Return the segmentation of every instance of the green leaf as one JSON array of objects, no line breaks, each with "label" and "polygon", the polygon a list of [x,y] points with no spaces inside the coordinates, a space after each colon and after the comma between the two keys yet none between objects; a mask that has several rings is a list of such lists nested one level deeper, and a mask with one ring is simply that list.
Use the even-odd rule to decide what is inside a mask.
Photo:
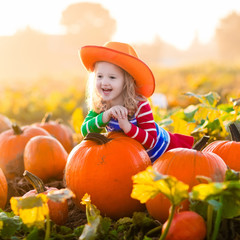
[{"label": "green leaf", "polygon": [[233,111],[234,111],[234,109],[232,105],[228,104],[219,104],[217,107],[219,110],[229,113]]},{"label": "green leaf", "polygon": [[102,217],[99,225],[98,232],[101,236],[107,236],[109,232],[110,228],[112,222],[110,218],[106,217],[103,218]]},{"label": "green leaf", "polygon": [[128,224],[132,224],[133,221],[132,218],[128,217],[124,217],[119,219],[118,218],[117,224],[120,225]]},{"label": "green leaf", "polygon": [[201,95],[190,92],[185,92],[187,93],[182,94],[190,97],[194,97],[200,101],[202,100],[202,96]]},{"label": "green leaf", "polygon": [[202,95],[203,97],[203,103],[206,103],[214,107],[216,106],[220,99],[220,97],[218,93],[214,92],[210,92],[204,95]]},{"label": "green leaf", "polygon": [[240,216],[240,199],[234,198],[232,197],[234,196],[227,196],[225,195],[223,199],[223,208],[222,217],[225,218],[232,218]]},{"label": "green leaf", "polygon": [[66,235],[64,234],[70,234],[72,231],[73,230],[69,227],[65,226],[59,226],[59,233]]},{"label": "green leaf", "polygon": [[184,95],[193,97],[197,98],[200,102],[206,105],[214,107],[216,106],[220,99],[220,97],[218,93],[214,92],[210,92],[204,95],[195,94],[190,92],[185,93]]},{"label": "green leaf", "polygon": [[173,123],[173,120],[171,118],[167,118],[165,119],[164,119],[157,123],[159,124],[159,125],[163,127],[166,126],[167,126]]},{"label": "green leaf", "polygon": [[184,109],[185,119],[185,120],[190,121],[192,120],[195,114],[198,110],[199,107],[195,105],[192,105],[188,106],[188,107]]},{"label": "green leaf", "polygon": [[[240,181],[238,180],[233,180],[231,181],[226,181],[222,183],[216,183],[200,184],[192,188],[192,192],[190,194],[191,199],[196,200],[204,201],[207,202],[213,206],[215,210],[218,210],[221,206],[222,208],[222,217],[225,218],[232,218],[240,215]],[[227,175],[231,175],[232,178],[232,175],[230,170]],[[219,200],[222,199],[221,201]]]},{"label": "green leaf", "polygon": [[26,240],[36,240],[40,239],[39,233],[39,229],[36,227],[34,227],[31,232],[27,235]]},{"label": "green leaf", "polygon": [[9,239],[21,228],[22,224],[22,223],[21,219],[17,216],[11,216],[12,214],[11,215],[4,212],[0,212],[0,222],[4,223],[3,224],[2,226],[3,226],[1,230],[0,228],[0,237],[3,239]]},{"label": "green leaf", "polygon": [[145,228],[150,226],[154,224],[155,222],[154,220],[147,215],[147,213],[143,212],[134,212],[132,219],[133,219],[133,224],[142,228]]},{"label": "green leaf", "polygon": [[235,171],[232,169],[228,169],[225,174],[225,181],[238,180],[240,180],[240,172],[236,171]]},{"label": "green leaf", "polygon": [[79,226],[73,229],[75,230],[73,232],[75,236],[79,237],[82,233],[85,226],[84,225],[80,225],[82,226]]}]

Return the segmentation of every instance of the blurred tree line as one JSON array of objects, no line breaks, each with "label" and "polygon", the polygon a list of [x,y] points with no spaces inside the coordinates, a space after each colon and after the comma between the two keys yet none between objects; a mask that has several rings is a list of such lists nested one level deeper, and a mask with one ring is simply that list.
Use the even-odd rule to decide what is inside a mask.
[{"label": "blurred tree line", "polygon": [[[34,79],[45,78],[51,78],[67,82],[70,78],[80,79],[78,78],[86,73],[79,60],[77,52],[80,47],[86,44],[97,44],[101,45],[110,40],[116,31],[117,27],[116,21],[102,5],[97,3],[82,2],[69,5],[62,13],[61,24],[65,26],[66,30],[66,34],[62,35],[49,35],[38,32],[30,28],[17,32],[14,36],[0,37],[0,82],[7,82],[18,79],[28,80],[29,85]],[[149,64],[161,66],[175,66],[179,64],[210,60],[225,61],[236,61],[240,60],[240,15],[234,12],[220,21],[214,38],[211,43],[204,45],[200,44],[197,37],[190,48],[185,51],[181,51],[170,45],[162,41],[160,36],[156,36],[151,44],[146,44],[130,43],[135,47],[141,58]],[[85,84],[80,84],[82,88]]]}]

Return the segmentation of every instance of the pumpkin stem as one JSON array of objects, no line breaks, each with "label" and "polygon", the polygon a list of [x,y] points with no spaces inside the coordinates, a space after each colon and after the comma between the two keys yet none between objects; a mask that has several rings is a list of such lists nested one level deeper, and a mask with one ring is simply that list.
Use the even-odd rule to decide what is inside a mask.
[{"label": "pumpkin stem", "polygon": [[41,122],[43,124],[49,122],[52,116],[52,113],[49,112],[45,114]]},{"label": "pumpkin stem", "polygon": [[16,123],[13,123],[12,126],[13,132],[14,130],[14,135],[20,135],[24,132],[23,131]]},{"label": "pumpkin stem", "polygon": [[41,193],[45,191],[46,191],[46,190],[45,186],[43,182],[40,178],[26,170],[25,170],[23,174],[23,175],[26,179],[34,188],[37,192],[37,193]]},{"label": "pumpkin stem", "polygon": [[240,142],[240,134],[237,127],[236,127],[235,123],[231,123],[229,126],[229,128],[231,135],[233,141]]},{"label": "pumpkin stem", "polygon": [[91,140],[95,142],[100,145],[102,145],[112,140],[113,139],[108,138],[103,135],[99,133],[88,133],[84,139],[85,140]]},{"label": "pumpkin stem", "polygon": [[204,146],[205,146],[208,141],[210,137],[205,135],[206,136],[203,136],[200,140],[196,142],[192,148],[193,149],[199,151],[201,151]]}]

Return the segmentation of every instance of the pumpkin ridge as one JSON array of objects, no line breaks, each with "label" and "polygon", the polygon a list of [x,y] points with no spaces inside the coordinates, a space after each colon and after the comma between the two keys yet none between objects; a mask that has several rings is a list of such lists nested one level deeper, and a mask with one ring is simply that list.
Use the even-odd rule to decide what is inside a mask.
[{"label": "pumpkin ridge", "polygon": [[194,182],[196,178],[193,177],[196,176],[196,172],[197,160],[199,153],[197,149],[194,153],[193,162],[193,167],[194,165],[192,173],[191,182],[190,181],[189,186],[191,189],[194,184]]}]

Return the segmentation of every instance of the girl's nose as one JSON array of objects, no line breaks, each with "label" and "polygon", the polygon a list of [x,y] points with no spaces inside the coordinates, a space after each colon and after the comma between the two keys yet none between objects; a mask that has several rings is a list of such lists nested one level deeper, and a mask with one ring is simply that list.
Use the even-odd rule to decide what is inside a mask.
[{"label": "girl's nose", "polygon": [[105,77],[103,77],[102,81],[102,85],[108,85],[109,83],[108,79]]}]

